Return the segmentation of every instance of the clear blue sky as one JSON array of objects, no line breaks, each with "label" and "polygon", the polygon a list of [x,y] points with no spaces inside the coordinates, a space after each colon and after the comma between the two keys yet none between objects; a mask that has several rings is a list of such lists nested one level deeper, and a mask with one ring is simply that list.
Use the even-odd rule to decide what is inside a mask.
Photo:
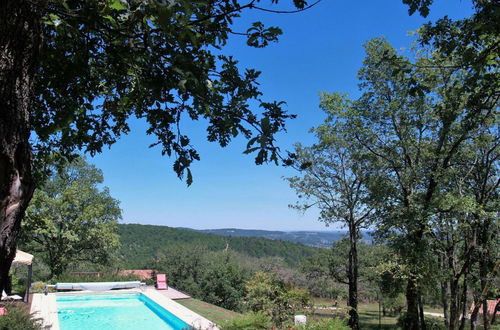
[{"label": "clear blue sky", "polygon": [[[131,133],[90,161],[104,171],[105,185],[109,187],[113,196],[121,201],[124,223],[153,224],[201,229],[210,228],[236,228],[282,230],[326,230],[325,225],[317,221],[317,211],[300,214],[287,206],[297,201],[295,195],[283,178],[294,175],[293,170],[273,165],[255,166],[252,156],[243,154],[245,140],[237,139],[229,147],[222,149],[216,144],[206,142],[205,123],[183,123],[183,128],[192,133],[191,137],[201,156],[201,161],[193,165],[194,183],[189,187],[172,172],[172,159],[162,157],[159,148],[147,148],[155,139],[145,134],[146,123],[131,119]],[[408,49],[413,39],[407,34],[426,22],[447,15],[457,19],[471,14],[470,1],[450,0],[435,0],[430,16],[424,19],[417,15],[408,16],[407,7],[399,0],[358,1],[324,0],[310,10],[299,14],[279,15],[252,11],[238,22],[243,32],[248,23],[257,19],[283,28],[284,34],[279,41],[264,49],[248,48],[243,37],[234,36],[224,50],[225,54],[234,55],[243,67],[251,67],[263,72],[260,79],[262,91],[268,100],[283,100],[287,102],[287,111],[298,115],[297,119],[288,122],[288,132],[278,136],[278,144],[284,151],[296,142],[311,144],[314,138],[307,131],[322,122],[324,116],[318,106],[319,91],[344,92],[356,96],[358,92],[356,75],[364,57],[363,44],[371,38],[383,36],[397,49]]]}]

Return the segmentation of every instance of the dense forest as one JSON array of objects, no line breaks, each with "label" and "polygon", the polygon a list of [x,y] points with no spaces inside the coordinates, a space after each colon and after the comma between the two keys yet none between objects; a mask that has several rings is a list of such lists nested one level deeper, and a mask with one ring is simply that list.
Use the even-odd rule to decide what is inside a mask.
[{"label": "dense forest", "polygon": [[199,232],[193,230],[173,228],[165,226],[144,225],[134,224],[119,224],[118,231],[122,245],[119,251],[120,258],[123,260],[125,266],[132,268],[141,268],[151,263],[154,258],[170,247],[181,244],[186,245],[193,245],[201,247],[210,251],[220,251],[228,249],[254,258],[271,257],[275,257],[282,258],[287,265],[292,266],[296,266],[308,257],[313,256],[318,249],[300,244],[278,240],[270,240],[265,238],[247,237],[231,237]]},{"label": "dense forest", "polygon": [[[212,229],[196,230],[202,232],[226,236],[247,237],[261,237],[270,239],[294,242],[316,247],[331,247],[334,242],[339,240],[346,236],[347,232],[345,230],[323,231],[273,231],[249,229],[224,228],[222,229]],[[363,238],[365,242],[369,243],[372,239],[370,231],[363,231]]]}]

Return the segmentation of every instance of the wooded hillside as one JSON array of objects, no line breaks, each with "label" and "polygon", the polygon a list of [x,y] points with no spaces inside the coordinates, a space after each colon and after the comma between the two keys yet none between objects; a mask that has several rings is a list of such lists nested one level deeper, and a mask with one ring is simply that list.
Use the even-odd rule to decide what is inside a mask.
[{"label": "wooded hillside", "polygon": [[186,229],[181,229],[164,226],[129,224],[119,224],[119,234],[122,245],[119,254],[123,259],[127,267],[136,268],[144,267],[160,253],[167,248],[180,244],[198,246],[206,249],[210,251],[220,251],[227,247],[232,250],[249,256],[258,258],[265,257],[280,257],[290,266],[296,266],[306,258],[315,254],[318,249],[300,244],[278,240],[270,240],[265,238],[247,237],[233,237],[204,233]]}]

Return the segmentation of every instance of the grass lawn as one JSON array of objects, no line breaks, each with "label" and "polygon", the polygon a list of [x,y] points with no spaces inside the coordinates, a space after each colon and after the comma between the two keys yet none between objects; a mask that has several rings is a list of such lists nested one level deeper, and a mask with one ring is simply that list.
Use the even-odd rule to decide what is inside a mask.
[{"label": "grass lawn", "polygon": [[[378,303],[360,303],[358,307],[359,310],[360,324],[361,329],[399,329],[396,325],[397,321],[397,317],[385,316],[387,317],[381,317],[379,328],[379,318]],[[340,300],[337,302],[333,300],[324,298],[313,298],[315,308],[316,308],[315,312],[310,316],[315,319],[327,317],[331,317],[336,314],[339,315],[347,313],[347,309],[346,302]],[[442,313],[442,309],[440,308],[425,306],[425,312]],[[435,320],[442,321],[442,317]],[[318,309],[320,308],[331,308],[329,309]],[[433,318],[430,316],[425,316],[428,318]],[[337,309],[333,309],[336,305]]]},{"label": "grass lawn", "polygon": [[397,321],[397,317],[381,316],[380,327],[379,326],[379,315],[378,304],[361,304],[358,306],[360,321],[360,329],[399,329],[396,325]]},{"label": "grass lawn", "polygon": [[438,313],[442,314],[443,312],[443,308],[439,307],[435,307],[427,306],[424,305],[424,311],[427,312]]},{"label": "grass lawn", "polygon": [[176,302],[188,308],[204,317],[209,320],[217,324],[220,324],[239,316],[241,316],[241,314],[207,303],[199,300],[190,298],[190,299],[175,300]]},{"label": "grass lawn", "polygon": [[[360,303],[358,307],[359,312],[360,324],[361,329],[399,329],[396,325],[397,321],[397,317],[382,316],[380,322],[380,326],[379,328],[378,304],[364,304]],[[327,317],[331,317],[335,314],[347,313],[346,303],[343,301],[338,303],[337,309],[317,309],[311,317],[315,319]],[[314,303],[315,307],[332,307],[336,304],[333,300],[315,298]]]}]

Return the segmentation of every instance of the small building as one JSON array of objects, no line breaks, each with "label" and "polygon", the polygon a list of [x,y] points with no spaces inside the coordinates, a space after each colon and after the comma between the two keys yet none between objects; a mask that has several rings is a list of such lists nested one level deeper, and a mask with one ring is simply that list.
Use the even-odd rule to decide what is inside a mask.
[{"label": "small building", "polygon": [[[497,306],[498,307],[500,303],[500,299],[495,299],[497,300],[487,300],[487,311],[488,315],[492,315],[496,313],[497,312],[498,312]],[[481,315],[483,314],[483,306],[481,303],[478,314]],[[473,303],[470,309],[471,314],[472,313],[475,307],[474,303]]]}]

